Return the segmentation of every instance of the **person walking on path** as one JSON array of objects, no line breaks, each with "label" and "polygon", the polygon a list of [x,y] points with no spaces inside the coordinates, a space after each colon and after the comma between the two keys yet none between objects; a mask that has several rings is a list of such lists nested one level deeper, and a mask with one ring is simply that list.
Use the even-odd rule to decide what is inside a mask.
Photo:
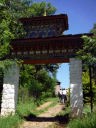
[{"label": "person walking on path", "polygon": [[65,88],[63,89],[62,90],[62,103],[65,104],[67,100],[67,93]]},{"label": "person walking on path", "polygon": [[58,95],[60,103],[62,102],[62,89],[61,89],[58,91]]}]

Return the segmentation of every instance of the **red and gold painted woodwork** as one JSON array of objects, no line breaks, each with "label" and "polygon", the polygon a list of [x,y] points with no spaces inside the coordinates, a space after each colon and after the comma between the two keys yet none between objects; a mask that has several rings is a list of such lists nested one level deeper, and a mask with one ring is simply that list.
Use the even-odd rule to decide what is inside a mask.
[{"label": "red and gold painted woodwork", "polygon": [[[76,56],[76,51],[77,53],[78,49],[82,48],[83,41],[81,38],[81,37],[83,34],[71,35],[62,35],[63,32],[68,29],[68,18],[66,14],[60,14],[62,15],[45,16],[37,17],[25,18],[21,18],[20,20],[22,23],[26,32],[26,37],[25,37],[22,39],[16,39],[12,40],[10,44],[12,47],[9,57],[10,58],[15,58],[23,60],[24,63],[29,64],[39,64],[56,63],[69,62],[69,58]],[[86,35],[91,35],[89,34],[85,34]]]},{"label": "red and gold painted woodwork", "polygon": [[26,35],[27,38],[36,38],[43,37],[41,38],[50,37],[54,37],[62,35],[62,33],[66,30],[68,30],[68,18],[66,14],[63,14],[59,15],[45,16],[37,17],[25,18],[21,18],[20,20],[22,23],[24,27],[27,34]]},{"label": "red and gold painted woodwork", "polygon": [[[83,40],[81,38],[82,34],[77,34],[79,35],[65,35],[57,37],[48,38],[44,38],[32,39],[18,39],[12,40],[11,45],[13,49],[12,50],[10,54],[11,57],[14,58],[22,59],[24,62],[25,63],[33,64],[54,63],[69,62],[69,58],[76,56],[76,51],[77,53],[78,49],[82,48]],[[89,34],[84,34],[87,35],[91,35]]]}]

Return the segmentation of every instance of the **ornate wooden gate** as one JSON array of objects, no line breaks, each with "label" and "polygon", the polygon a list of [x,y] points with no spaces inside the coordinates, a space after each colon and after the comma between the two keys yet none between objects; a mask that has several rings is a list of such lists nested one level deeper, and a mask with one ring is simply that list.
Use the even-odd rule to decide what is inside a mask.
[{"label": "ornate wooden gate", "polygon": [[[21,39],[15,39],[11,41],[12,50],[11,51],[9,56],[12,58],[16,58],[21,59],[27,64],[33,64],[52,63],[69,62],[69,58],[71,58],[75,56],[78,49],[82,48],[83,41],[81,38],[82,35],[85,35],[83,34],[69,35],[64,35],[64,31],[68,29],[68,18],[66,14],[63,14],[61,15],[46,16],[27,18],[23,18],[19,20],[23,23],[24,28],[26,32],[26,37],[25,37]],[[89,34],[85,34],[86,35],[91,35]]]},{"label": "ornate wooden gate", "polygon": [[[23,63],[28,64],[41,64],[56,63],[69,62],[69,59],[70,61],[70,76],[71,97],[70,97],[72,112],[78,116],[82,114],[83,105],[82,80],[82,62],[74,59],[70,59],[75,57],[78,50],[78,49],[82,48],[83,44],[83,41],[81,37],[81,36],[85,34],[68,35],[64,35],[64,31],[68,29],[68,18],[66,14],[61,14],[63,15],[45,16],[40,17],[24,18],[20,19],[20,20],[23,24],[24,28],[26,32],[26,36],[24,38],[20,39],[15,39],[10,42],[10,44],[12,48],[9,55],[8,54],[7,58],[15,58],[23,60]],[[3,85],[3,89],[5,86],[5,91],[6,93],[6,86],[13,92],[11,96],[9,92],[8,93],[8,97],[11,98],[9,103],[5,93],[2,94],[5,98],[2,102],[2,106],[1,115],[4,115],[10,113],[14,113],[15,111],[16,106],[17,94],[19,78],[19,69],[17,65],[13,65],[10,69],[10,75],[8,75],[9,73],[5,74],[5,84]],[[88,33],[84,35],[86,35],[90,36],[90,34]]]}]

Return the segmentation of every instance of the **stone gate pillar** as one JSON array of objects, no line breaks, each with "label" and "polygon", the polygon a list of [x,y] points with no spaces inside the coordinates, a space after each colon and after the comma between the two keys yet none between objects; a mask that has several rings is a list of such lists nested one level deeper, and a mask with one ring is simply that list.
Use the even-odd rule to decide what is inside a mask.
[{"label": "stone gate pillar", "polygon": [[73,117],[77,117],[75,116],[80,117],[82,116],[83,106],[83,98],[82,83],[82,61],[80,60],[74,59],[76,58],[71,58],[70,61],[70,98],[71,112],[72,110],[71,116]]},{"label": "stone gate pillar", "polygon": [[14,114],[16,109],[17,98],[18,92],[19,77],[19,67],[16,63],[12,65],[5,70],[4,73],[3,87],[2,96],[1,111],[1,115],[3,116],[11,114]]}]

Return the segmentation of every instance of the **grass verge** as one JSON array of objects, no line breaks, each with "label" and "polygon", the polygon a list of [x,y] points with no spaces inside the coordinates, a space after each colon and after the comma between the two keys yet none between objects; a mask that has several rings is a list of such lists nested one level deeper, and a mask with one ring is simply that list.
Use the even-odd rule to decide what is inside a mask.
[{"label": "grass verge", "polygon": [[68,126],[68,128],[96,128],[96,113],[90,113],[89,115],[89,113],[85,116],[87,117],[83,117],[82,119],[75,119],[71,121],[70,122]]},{"label": "grass verge", "polygon": [[11,115],[7,117],[0,117],[0,128],[19,128],[19,126],[22,121],[22,119],[16,114],[13,116]]},{"label": "grass verge", "polygon": [[53,102],[48,106],[42,110],[42,109],[38,111],[37,108],[36,103],[35,105],[34,101],[30,101],[23,103],[19,103],[17,107],[16,114],[13,116],[11,115],[7,117],[0,117],[0,128],[19,128],[19,125],[24,121],[24,117],[29,115],[32,114],[36,116],[42,113],[47,110],[48,110],[48,108],[53,106],[56,105],[56,104],[58,100],[57,98],[49,98],[51,99],[47,99],[43,102],[42,101],[42,105],[44,102],[51,101]]}]

